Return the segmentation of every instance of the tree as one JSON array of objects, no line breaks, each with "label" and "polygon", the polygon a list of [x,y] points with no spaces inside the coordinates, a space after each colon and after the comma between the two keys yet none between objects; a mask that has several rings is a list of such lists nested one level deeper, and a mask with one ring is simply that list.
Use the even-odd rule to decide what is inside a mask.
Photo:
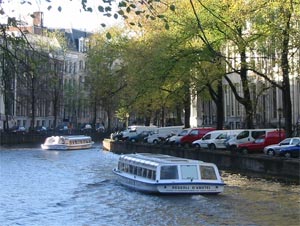
[{"label": "tree", "polygon": [[259,32],[263,33],[257,43],[257,50],[261,57],[267,59],[271,65],[279,65],[281,72],[279,75],[274,74],[273,68],[263,68],[263,69],[255,67],[250,69],[255,73],[263,78],[272,85],[278,88],[282,91],[282,97],[283,113],[285,120],[285,127],[287,136],[292,136],[292,105],[290,93],[290,81],[291,75],[299,77],[299,67],[293,65],[294,57],[298,55],[299,56],[300,37],[299,32],[299,25],[300,1],[279,1],[265,1],[265,7],[261,8],[261,13],[254,19],[253,29]]},{"label": "tree", "polygon": [[112,39],[107,39],[105,34],[98,34],[94,35],[91,39],[91,48],[88,54],[88,71],[89,75],[86,79],[87,84],[89,88],[91,96],[94,106],[99,105],[103,107],[107,113],[108,119],[108,130],[111,130],[111,121],[113,114],[114,105],[120,102],[118,100],[120,91],[126,86],[126,79],[122,69],[122,59],[120,56],[121,51],[120,49],[121,43],[126,42],[126,37],[122,36],[119,30],[111,30],[110,32],[115,34]]}]

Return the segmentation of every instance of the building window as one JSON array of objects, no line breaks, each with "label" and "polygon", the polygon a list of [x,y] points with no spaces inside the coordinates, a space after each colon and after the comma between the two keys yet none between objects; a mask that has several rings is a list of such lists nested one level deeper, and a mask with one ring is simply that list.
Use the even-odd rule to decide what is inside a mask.
[{"label": "building window", "polygon": [[76,74],[76,65],[77,67],[76,62],[74,62],[73,73],[74,74]]},{"label": "building window", "polygon": [[72,73],[72,63],[70,61],[69,66],[69,71],[67,72]]}]

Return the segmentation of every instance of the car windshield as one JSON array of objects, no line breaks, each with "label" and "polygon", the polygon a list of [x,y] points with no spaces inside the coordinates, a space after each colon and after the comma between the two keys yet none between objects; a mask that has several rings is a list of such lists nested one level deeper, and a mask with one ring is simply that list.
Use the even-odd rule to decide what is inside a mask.
[{"label": "car windshield", "polygon": [[288,145],[289,144],[291,139],[289,138],[287,139],[286,139],[280,142],[280,145]]},{"label": "car windshield", "polygon": [[179,135],[179,136],[183,136],[187,134],[188,132],[188,130],[184,130],[180,132]]}]

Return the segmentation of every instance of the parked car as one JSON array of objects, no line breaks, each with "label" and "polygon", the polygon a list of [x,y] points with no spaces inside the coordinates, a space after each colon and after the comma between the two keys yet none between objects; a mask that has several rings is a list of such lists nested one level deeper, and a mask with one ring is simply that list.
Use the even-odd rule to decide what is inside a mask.
[{"label": "parked car", "polygon": [[179,142],[180,138],[181,138],[189,133],[191,129],[190,128],[188,129],[184,129],[181,131],[176,135],[170,136],[172,137],[167,138],[165,143],[168,144],[173,145],[177,145]]},{"label": "parked car", "polygon": [[263,135],[258,138],[252,142],[249,142],[241,144],[238,145],[238,151],[244,154],[255,152],[263,152],[263,150],[266,146],[274,144],[276,144],[286,138],[286,135],[284,130],[274,130],[276,131],[271,131],[266,133],[266,135]]},{"label": "parked car", "polygon": [[92,128],[91,124],[86,124],[82,125],[80,130],[83,132],[91,132],[93,128]]},{"label": "parked car", "polygon": [[122,139],[123,136],[122,131],[118,131],[110,134],[110,139],[117,141]]},{"label": "parked car", "polygon": [[26,132],[26,130],[24,126],[22,126],[16,125],[18,126],[14,126],[10,128],[9,132],[17,134],[25,134]]},{"label": "parked car", "polygon": [[55,130],[57,132],[63,134],[67,134],[68,132],[68,126],[66,125],[58,125]]},{"label": "parked car", "polygon": [[227,141],[226,145],[227,149],[232,150],[236,150],[240,144],[251,142],[252,142],[256,139],[262,136],[262,135],[266,135],[266,133],[272,131],[277,130],[273,128],[274,129],[246,129],[241,131],[238,135]]},{"label": "parked car", "polygon": [[192,146],[199,149],[202,148],[209,148],[207,147],[211,144],[211,140],[214,139],[224,132],[223,130],[214,130],[216,131],[212,131],[207,133],[200,139],[195,140],[192,144]]},{"label": "parked car", "polygon": [[100,132],[98,133],[102,132],[101,133],[105,132],[105,127],[102,125],[100,125],[96,127],[96,132]]},{"label": "parked car", "polygon": [[300,141],[300,137],[294,137],[290,138],[287,138],[280,142],[280,143],[272,145],[266,146],[264,149],[264,153],[268,155],[273,156],[279,155],[280,149],[291,146],[298,144]]},{"label": "parked car", "polygon": [[207,133],[211,131],[215,130],[215,128],[208,127],[204,127],[202,128],[195,128],[191,129],[191,131],[186,135],[180,138],[178,146],[192,146],[193,141],[200,139]]},{"label": "parked car", "polygon": [[37,126],[34,131],[35,132],[39,134],[46,134],[48,132],[48,128],[44,126]]},{"label": "parked car", "polygon": [[150,143],[154,143],[154,144],[158,143],[162,141],[164,141],[172,135],[172,136],[176,134],[183,129],[183,126],[168,126],[164,127],[158,127],[152,135],[148,136],[147,142]]},{"label": "parked car", "polygon": [[129,137],[128,140],[131,142],[144,142],[145,138],[152,134],[154,132],[150,131],[142,131],[142,132],[137,134],[137,135]]},{"label": "parked car", "polygon": [[134,126],[129,126],[127,129],[122,132],[122,139],[125,140],[130,140],[130,138],[135,136],[144,131],[151,131],[149,132],[154,133],[156,131],[157,127],[155,126],[140,126],[132,125]]},{"label": "parked car", "polygon": [[287,147],[282,148],[279,152],[279,156],[285,156],[287,158],[296,157],[294,158],[299,158],[300,154],[300,141],[298,144]]}]

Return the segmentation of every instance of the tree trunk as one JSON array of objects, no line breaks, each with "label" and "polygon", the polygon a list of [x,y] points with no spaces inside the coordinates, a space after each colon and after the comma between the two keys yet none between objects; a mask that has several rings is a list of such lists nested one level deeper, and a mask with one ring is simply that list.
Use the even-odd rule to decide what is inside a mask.
[{"label": "tree trunk", "polygon": [[283,115],[285,119],[285,126],[286,134],[288,137],[292,136],[292,106],[290,92],[289,68],[288,54],[289,50],[289,38],[290,20],[291,14],[288,14],[288,21],[287,21],[285,29],[283,31],[282,53],[281,56],[281,65],[282,69],[283,81],[282,87],[283,87],[282,91],[283,111]]},{"label": "tree trunk", "polygon": [[184,118],[184,124],[185,128],[190,128],[190,123],[191,107],[191,97],[190,93],[189,86],[187,86],[185,92],[186,96],[184,100],[184,109],[185,113]]},{"label": "tree trunk", "polygon": [[241,67],[240,76],[242,83],[243,92],[244,96],[243,96],[241,104],[244,106],[246,115],[245,122],[245,126],[247,129],[251,129],[254,127],[253,122],[253,109],[250,92],[249,87],[248,79],[247,76],[246,55],[245,48],[244,50],[240,52],[241,60]]},{"label": "tree trunk", "polygon": [[223,129],[224,121],[224,109],[223,94],[223,90],[222,81],[221,79],[218,83],[217,88],[217,98],[215,104],[216,104],[217,112],[217,122],[216,129],[221,130]]},{"label": "tree trunk", "polygon": [[175,125],[182,125],[182,120],[181,115],[182,117],[181,111],[182,113],[182,108],[180,106],[176,106],[176,120]]},{"label": "tree trunk", "polygon": [[31,113],[32,113],[31,115],[30,130],[33,131],[35,126],[35,79],[34,75],[31,75],[30,73],[31,79],[31,87],[32,85],[31,90]]},{"label": "tree trunk", "polygon": [[96,99],[98,98],[95,97],[93,105],[93,122],[92,122],[95,129],[96,129],[97,114],[97,100]]}]

